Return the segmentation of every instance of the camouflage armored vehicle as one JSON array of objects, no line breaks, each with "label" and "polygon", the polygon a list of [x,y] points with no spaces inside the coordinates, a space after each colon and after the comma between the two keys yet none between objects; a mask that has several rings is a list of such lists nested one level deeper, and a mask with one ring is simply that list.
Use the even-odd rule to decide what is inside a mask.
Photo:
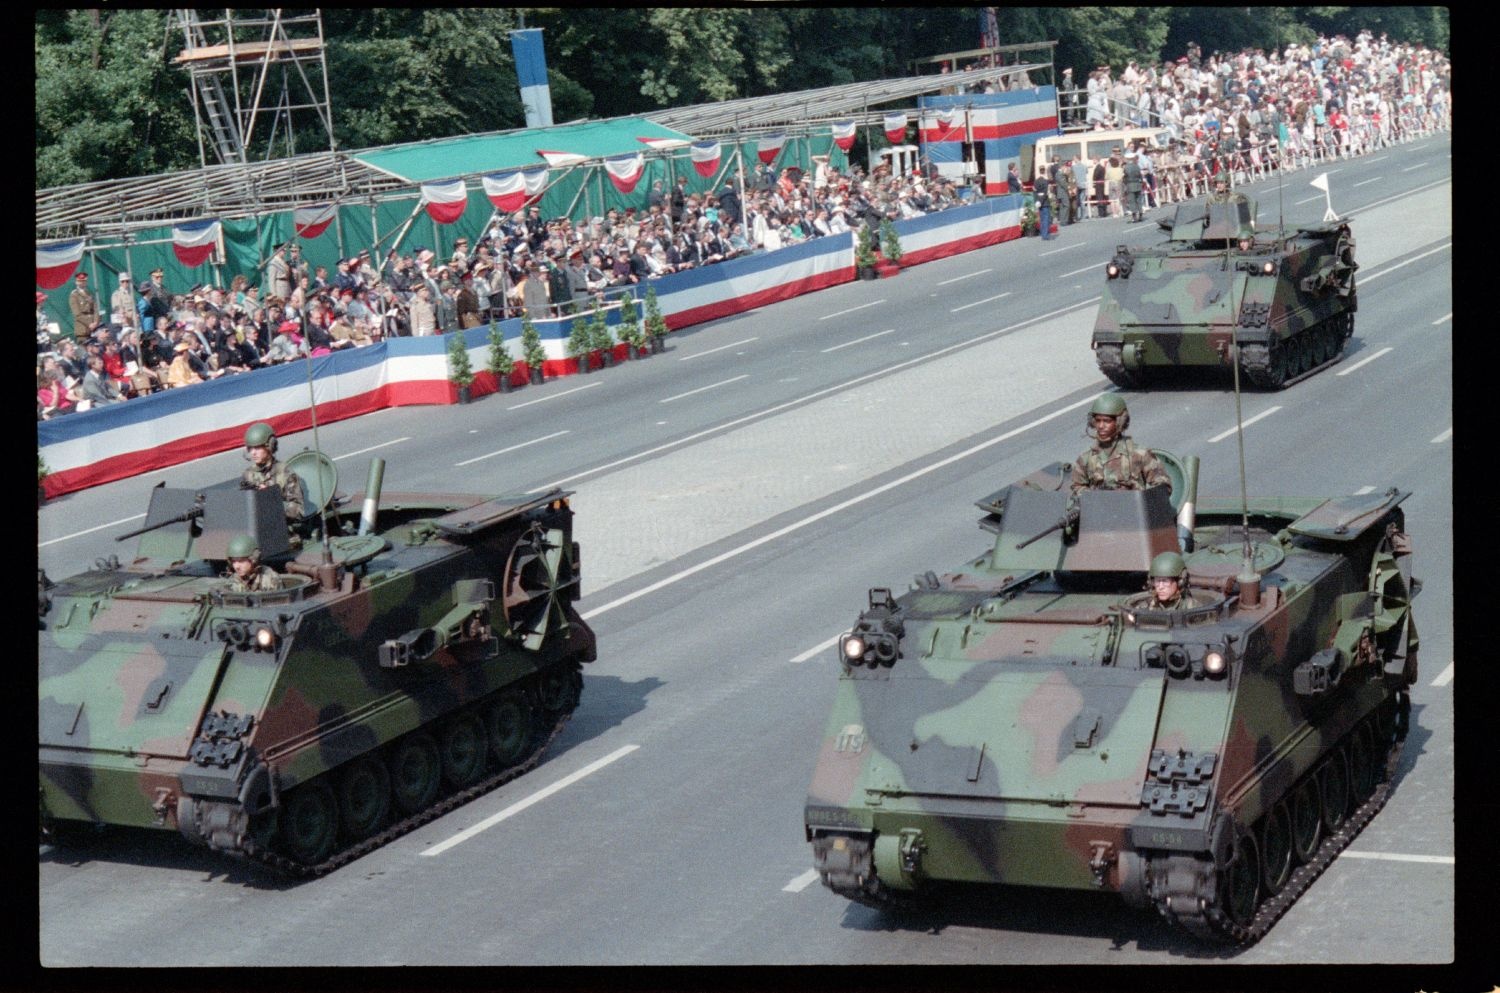
[{"label": "camouflage armored vehicle", "polygon": [[[379,493],[382,462],[373,466],[365,493],[343,502],[334,497],[333,463],[314,451],[292,459],[315,513],[299,527],[306,535],[294,552],[278,491],[219,487],[201,491],[156,487],[134,557],[99,561],[92,570],[52,584],[41,576],[39,692],[40,821],[44,842],[79,824],[125,825],[179,832],[193,843],[260,861],[298,876],[325,872],[531,768],[579,702],[582,663],[595,659],[595,637],[573,609],[580,579],[567,493],[493,498],[455,494]],[[221,575],[236,545],[257,544],[275,588],[236,593]]]},{"label": "camouflage armored vehicle", "polygon": [[[1174,486],[1079,493],[1076,533],[1069,535],[1068,466],[1058,463],[979,501],[994,546],[947,574],[926,573],[902,596],[872,588],[867,608],[838,646],[841,673],[805,808],[805,832],[823,883],[849,899],[876,906],[929,901],[956,883],[1111,891],[1204,939],[1244,944],[1258,939],[1383,804],[1410,711],[1406,689],[1416,678],[1417,636],[1409,605],[1417,589],[1398,491],[1330,499],[1264,498],[1248,502],[1248,539],[1238,502],[1207,500],[1193,512],[1197,461],[1159,452]],[[1150,562],[1167,551],[1183,554],[1195,605],[1170,612],[1142,590]]]},{"label": "camouflage armored vehicle", "polygon": [[1274,390],[1328,365],[1340,357],[1353,329],[1357,301],[1353,236],[1345,220],[1281,231],[1255,231],[1255,203],[1242,198],[1226,203],[1185,202],[1177,207],[1174,217],[1159,222],[1170,234],[1169,240],[1150,248],[1119,246],[1106,268],[1106,285],[1091,340],[1101,372],[1121,387],[1140,388],[1149,383],[1153,371],[1171,367],[1230,368],[1233,339],[1237,332],[1242,374],[1255,386]]}]

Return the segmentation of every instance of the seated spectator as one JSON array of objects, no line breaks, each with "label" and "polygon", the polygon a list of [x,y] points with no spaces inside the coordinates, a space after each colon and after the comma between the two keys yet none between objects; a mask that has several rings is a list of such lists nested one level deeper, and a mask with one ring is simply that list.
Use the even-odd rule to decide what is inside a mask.
[{"label": "seated spectator", "polygon": [[106,374],[102,359],[93,355],[88,361],[88,368],[81,385],[81,400],[94,407],[123,402],[126,398],[115,383]]},{"label": "seated spectator", "polygon": [[75,393],[66,387],[57,371],[44,369],[39,375],[38,399],[39,417],[42,421],[74,412],[76,403]]},{"label": "seated spectator", "polygon": [[191,352],[191,345],[186,341],[178,341],[174,347],[174,358],[169,368],[165,381],[165,386],[171,388],[181,387],[194,384],[204,380],[195,370],[189,359]]}]

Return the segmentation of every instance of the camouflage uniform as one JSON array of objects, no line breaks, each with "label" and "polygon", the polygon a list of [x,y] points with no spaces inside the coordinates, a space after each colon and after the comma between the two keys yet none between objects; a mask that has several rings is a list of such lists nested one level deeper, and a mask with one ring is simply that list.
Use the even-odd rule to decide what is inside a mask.
[{"label": "camouflage uniform", "polygon": [[1159,485],[1170,485],[1170,480],[1160,462],[1148,449],[1138,446],[1132,439],[1121,437],[1105,448],[1097,444],[1079,456],[1072,469],[1071,488],[1075,494],[1083,489],[1144,489]]},{"label": "camouflage uniform", "polygon": [[302,490],[296,473],[288,468],[282,463],[273,459],[268,468],[263,470],[253,464],[244,470],[241,484],[258,489],[270,483],[281,492],[288,521],[300,521],[305,515]]},{"label": "camouflage uniform", "polygon": [[1160,601],[1156,598],[1154,593],[1150,594],[1147,609],[1155,611],[1182,611],[1191,610],[1206,605],[1190,594],[1179,592],[1178,596],[1169,601]]},{"label": "camouflage uniform", "polygon": [[1248,203],[1248,198],[1238,192],[1232,190],[1221,194],[1217,191],[1212,192],[1207,199],[1208,204],[1242,203]]},{"label": "camouflage uniform", "polygon": [[279,589],[279,576],[270,566],[261,566],[244,579],[239,578],[231,569],[228,577],[230,591],[237,593],[271,591]]}]

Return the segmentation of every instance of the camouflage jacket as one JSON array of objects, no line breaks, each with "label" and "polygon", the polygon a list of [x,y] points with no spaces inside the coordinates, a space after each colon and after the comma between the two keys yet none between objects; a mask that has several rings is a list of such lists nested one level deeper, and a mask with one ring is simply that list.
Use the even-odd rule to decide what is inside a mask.
[{"label": "camouflage jacket", "polygon": [[242,484],[260,489],[268,484],[280,490],[282,494],[286,516],[289,521],[300,521],[305,515],[302,490],[299,479],[294,471],[287,468],[282,462],[273,460],[268,469],[262,470],[253,465],[245,469],[242,475]]},{"label": "camouflage jacket", "polygon": [[1149,450],[1136,444],[1133,439],[1121,437],[1105,449],[1096,445],[1079,456],[1072,469],[1071,488],[1074,494],[1083,489],[1144,489],[1159,485],[1170,485],[1170,480],[1160,462]]},{"label": "camouflage jacket", "polygon": [[260,566],[257,570],[242,580],[231,571],[228,576],[230,591],[237,593],[266,591],[279,589],[279,576],[273,569],[267,566]]},{"label": "camouflage jacket", "polygon": [[1154,595],[1149,596],[1147,609],[1157,611],[1183,611],[1190,610],[1206,605],[1190,594],[1181,593],[1171,601],[1163,602],[1156,599]]}]

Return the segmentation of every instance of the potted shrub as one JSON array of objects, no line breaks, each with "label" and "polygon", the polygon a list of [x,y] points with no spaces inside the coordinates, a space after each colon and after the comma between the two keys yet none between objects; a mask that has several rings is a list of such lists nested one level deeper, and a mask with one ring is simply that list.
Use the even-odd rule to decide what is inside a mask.
[{"label": "potted shrub", "polygon": [[45,502],[46,496],[44,481],[50,472],[43,458],[38,450],[38,483],[37,498],[39,507]]},{"label": "potted shrub", "polygon": [[565,351],[568,357],[577,359],[579,373],[587,373],[590,367],[589,352],[592,345],[592,336],[589,320],[581,316],[575,316],[570,323],[570,331],[565,346]]},{"label": "potted shrub", "polygon": [[880,276],[887,277],[897,274],[900,270],[900,260],[904,254],[892,219],[886,218],[881,221],[879,232],[882,258],[877,262],[877,270]]},{"label": "potted shrub", "polygon": [[649,286],[647,292],[645,308],[644,336],[649,345],[649,351],[654,354],[664,351],[664,337],[669,331],[657,299],[654,286]]},{"label": "potted shrub", "polygon": [[543,365],[546,355],[539,333],[528,314],[522,316],[521,346],[524,359],[528,367],[528,375],[531,385],[541,385],[544,380]]},{"label": "potted shrub", "polygon": [[514,370],[514,359],[510,354],[505,342],[502,328],[492,320],[489,329],[489,345],[488,370],[496,378],[498,390],[503,393],[510,393],[512,386],[511,378]]},{"label": "potted shrub", "polygon": [[617,330],[618,337],[628,345],[628,356],[632,359],[639,358],[645,345],[645,337],[641,326],[640,317],[634,294],[628,293],[622,297],[619,326]]},{"label": "potted shrub", "polygon": [[877,278],[876,267],[877,262],[875,233],[868,224],[862,224],[859,228],[856,235],[855,260],[856,274],[857,278],[863,280],[872,280]]},{"label": "potted shrub", "polygon": [[590,343],[592,349],[600,352],[601,368],[608,368],[612,366],[614,357],[613,351],[615,340],[609,327],[605,308],[597,307],[589,323]]},{"label": "potted shrub", "polygon": [[470,401],[471,387],[475,377],[470,363],[464,334],[460,331],[450,336],[448,351],[449,379],[458,389],[458,403],[465,404]]},{"label": "potted shrub", "polygon": [[1021,220],[1021,233],[1023,237],[1037,234],[1039,227],[1039,218],[1035,207],[1034,200],[1028,200],[1023,209]]}]

